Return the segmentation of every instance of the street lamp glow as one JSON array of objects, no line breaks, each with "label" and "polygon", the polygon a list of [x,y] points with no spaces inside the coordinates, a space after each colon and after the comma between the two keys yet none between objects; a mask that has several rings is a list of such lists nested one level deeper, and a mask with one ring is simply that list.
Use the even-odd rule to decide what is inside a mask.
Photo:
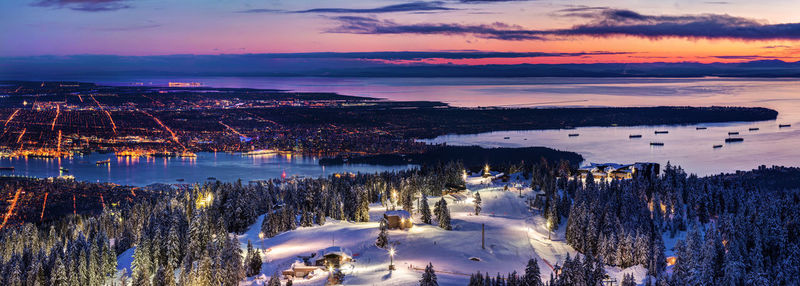
[{"label": "street lamp glow", "polygon": [[395,253],[395,250],[392,246],[389,251],[390,257],[390,261],[389,270],[394,270],[395,268],[395,267],[393,263],[393,257]]}]

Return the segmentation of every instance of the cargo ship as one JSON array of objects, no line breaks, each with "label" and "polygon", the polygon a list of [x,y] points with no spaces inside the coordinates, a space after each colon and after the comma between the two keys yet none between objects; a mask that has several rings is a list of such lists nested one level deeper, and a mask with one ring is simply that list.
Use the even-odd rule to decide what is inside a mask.
[{"label": "cargo ship", "polygon": [[655,134],[667,134],[670,132],[668,131],[664,131],[666,130],[658,131],[659,130],[655,131]]},{"label": "cargo ship", "polygon": [[745,140],[742,138],[735,137],[733,138],[726,138],[725,141],[727,143],[739,142],[743,142]]},{"label": "cargo ship", "polygon": [[628,136],[630,137],[628,138],[642,138],[642,135],[638,134],[633,134]]}]

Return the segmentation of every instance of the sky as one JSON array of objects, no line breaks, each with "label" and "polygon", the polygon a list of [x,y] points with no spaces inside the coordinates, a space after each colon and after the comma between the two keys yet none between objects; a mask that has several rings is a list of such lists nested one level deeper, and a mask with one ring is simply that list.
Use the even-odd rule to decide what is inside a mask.
[{"label": "sky", "polygon": [[[327,1],[292,0],[2,0],[0,6],[0,58],[9,59],[46,56],[101,55],[137,56],[287,53],[412,51],[427,53],[416,56],[366,58],[361,60],[406,64],[415,63],[460,64],[700,62],[740,62],[764,59],[776,59],[795,62],[800,56],[800,0],[762,0],[758,1],[640,0],[585,1],[575,0],[500,0],[396,1],[331,0]],[[457,52],[460,56],[447,56],[447,52]]]}]

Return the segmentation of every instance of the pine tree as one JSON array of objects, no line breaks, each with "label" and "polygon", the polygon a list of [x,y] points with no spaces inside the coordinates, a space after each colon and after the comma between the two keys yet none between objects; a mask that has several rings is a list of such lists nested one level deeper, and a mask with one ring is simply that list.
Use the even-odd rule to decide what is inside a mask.
[{"label": "pine tree", "polygon": [[312,214],[310,214],[310,211],[306,210],[304,210],[301,215],[301,226],[304,227],[310,227],[313,225],[312,218]]},{"label": "pine tree", "polygon": [[540,271],[538,264],[538,261],[534,258],[529,259],[529,260],[525,270],[525,274],[521,279],[521,285],[528,286],[541,286],[543,285],[541,280]]},{"label": "pine tree", "polygon": [[168,274],[163,266],[160,266],[156,271],[155,275],[153,279],[153,285],[156,286],[165,286],[167,282],[167,278]]},{"label": "pine tree", "polygon": [[379,225],[380,231],[375,244],[380,248],[384,248],[385,249],[388,245],[388,236],[387,232],[388,228],[388,224],[385,218],[382,218]]},{"label": "pine tree", "polygon": [[324,225],[326,222],[326,217],[325,212],[322,208],[318,208],[316,215],[316,223],[319,225]]},{"label": "pine tree", "polygon": [[481,198],[479,192],[476,192],[474,196],[474,203],[475,215],[479,215],[482,209],[481,206]]},{"label": "pine tree", "polygon": [[441,204],[440,216],[437,218],[439,222],[439,227],[446,230],[451,230],[452,228],[451,223],[450,212],[446,202],[443,198],[441,201],[440,200]]},{"label": "pine tree", "polygon": [[506,281],[506,285],[509,286],[520,286],[522,285],[520,281],[517,273],[516,270],[515,270],[510,273],[509,273],[507,278]]},{"label": "pine tree", "polygon": [[224,269],[224,274],[223,285],[238,285],[238,282],[245,277],[245,271],[243,267],[241,251],[238,240],[235,238],[226,239],[222,254],[222,262]]},{"label": "pine tree", "polygon": [[442,208],[442,204],[445,203],[444,199],[442,196],[439,201],[436,202],[433,210],[434,212],[435,217],[436,215],[437,221],[442,215],[441,216]]},{"label": "pine tree", "polygon": [[426,224],[430,224],[432,223],[432,219],[431,212],[428,202],[427,196],[423,193],[422,195],[421,204],[421,211],[420,209],[422,222]]},{"label": "pine tree", "polygon": [[149,244],[146,239],[142,239],[144,240],[134,249],[132,265],[132,275],[136,281],[143,281],[143,279],[149,277],[151,272],[149,270],[151,266],[149,251]]},{"label": "pine tree", "polygon": [[253,274],[248,276],[251,276],[256,275],[260,273],[263,262],[259,250],[255,250],[253,253],[249,262],[250,272]]},{"label": "pine tree", "polygon": [[624,274],[623,279],[620,285],[621,286],[635,286],[637,285],[633,275],[631,274]]},{"label": "pine tree", "polygon": [[262,263],[261,259],[260,254],[257,250],[254,250],[252,243],[248,240],[246,253],[245,260],[246,266],[247,264],[246,271],[246,276],[248,277],[256,275],[260,272]]},{"label": "pine tree", "polygon": [[420,286],[438,286],[437,278],[434,269],[431,262],[429,265],[425,267],[425,272],[424,272],[420,281]]},{"label": "pine tree", "polygon": [[369,222],[369,199],[367,191],[362,189],[358,191],[358,204],[356,210],[355,216],[354,218],[356,222]]},{"label": "pine tree", "polygon": [[54,254],[57,256],[56,261],[53,265],[53,269],[50,275],[50,285],[57,286],[63,286],[68,284],[67,276],[67,269],[64,265],[64,262],[58,254]]},{"label": "pine tree", "polygon": [[169,229],[167,235],[165,249],[166,247],[166,253],[167,263],[170,267],[174,269],[178,266],[182,257],[181,252],[181,244],[179,230],[177,229],[177,225],[173,224]]},{"label": "pine tree", "polygon": [[269,286],[281,286],[280,278],[278,273],[274,273],[270,278],[267,284]]}]

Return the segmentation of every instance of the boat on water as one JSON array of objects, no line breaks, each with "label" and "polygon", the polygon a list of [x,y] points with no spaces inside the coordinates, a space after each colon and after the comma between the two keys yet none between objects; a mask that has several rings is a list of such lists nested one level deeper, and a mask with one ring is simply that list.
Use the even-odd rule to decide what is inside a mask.
[{"label": "boat on water", "polygon": [[779,124],[779,128],[782,128],[791,127],[791,124]]},{"label": "boat on water", "polygon": [[718,145],[713,145],[713,147],[714,149],[721,148],[724,146],[720,144]]},{"label": "boat on water", "polygon": [[207,180],[218,180],[214,177],[208,177]]},{"label": "boat on water", "polygon": [[185,181],[184,180],[183,178],[178,178],[180,179],[176,179],[176,181],[181,182]]},{"label": "boat on water", "polygon": [[68,169],[64,167],[60,167],[59,170],[62,172],[69,172],[69,169]]},{"label": "boat on water", "polygon": [[706,127],[696,127],[696,130],[705,130],[708,128]]},{"label": "boat on water", "polygon": [[629,135],[629,138],[642,138],[642,135],[638,134],[633,134]]},{"label": "boat on water", "polygon": [[653,146],[664,146],[664,143],[662,142],[651,142],[650,145]]},{"label": "boat on water", "polygon": [[727,143],[739,142],[743,142],[745,140],[742,138],[735,137],[731,138],[726,138],[725,141]]},{"label": "boat on water", "polygon": [[739,135],[739,132],[728,132],[728,135]]},{"label": "boat on water", "polygon": [[756,131],[760,130],[760,128],[749,128],[749,131]]},{"label": "boat on water", "polygon": [[510,137],[505,137],[502,139],[506,140],[510,139]]},{"label": "boat on water", "polygon": [[11,166],[7,166],[9,167],[0,167],[0,171],[14,171],[15,169],[15,167]]},{"label": "boat on water", "polygon": [[105,159],[107,160],[96,161],[96,165],[101,165],[110,164],[110,159]]},{"label": "boat on water", "polygon": [[576,137],[580,135],[576,133],[572,133],[567,135],[570,137]]},{"label": "boat on water", "polygon": [[272,150],[264,149],[260,149],[262,150],[257,150],[249,151],[242,154],[245,155],[251,155],[249,156],[256,155],[265,155],[277,153],[276,151]]},{"label": "boat on water", "polygon": [[670,131],[662,130],[658,130],[654,132],[656,133],[654,134],[668,134],[669,132]]}]

